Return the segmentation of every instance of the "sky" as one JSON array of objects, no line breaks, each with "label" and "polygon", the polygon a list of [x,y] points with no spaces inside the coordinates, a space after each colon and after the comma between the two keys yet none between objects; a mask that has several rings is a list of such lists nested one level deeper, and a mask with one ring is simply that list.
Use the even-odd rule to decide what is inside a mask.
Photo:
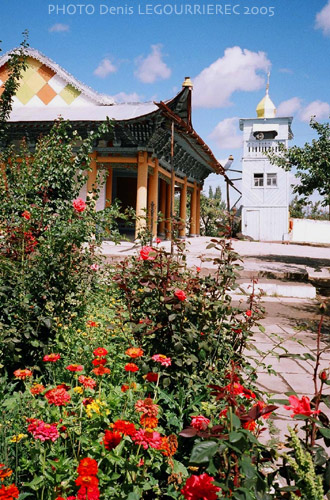
[{"label": "sky", "polygon": [[[242,139],[238,124],[240,118],[251,118],[256,116],[255,108],[264,95],[268,71],[270,71],[270,95],[277,108],[277,116],[294,116],[292,127],[295,138],[289,144],[301,146],[315,137],[308,123],[313,114],[320,121],[327,121],[330,114],[330,97],[329,93],[330,71],[329,59],[330,45],[330,0],[138,0],[62,0],[58,3],[44,0],[2,0],[0,23],[1,48],[5,52],[19,45],[23,30],[29,30],[29,44],[52,59],[84,83],[98,91],[115,97],[117,101],[144,101],[169,99],[179,91],[185,76],[190,76],[194,84],[193,97],[193,124],[195,129],[207,143],[222,165],[231,153],[234,157],[233,169],[241,169]],[[212,173],[205,181],[204,190],[221,185],[224,194],[222,179]]]}]

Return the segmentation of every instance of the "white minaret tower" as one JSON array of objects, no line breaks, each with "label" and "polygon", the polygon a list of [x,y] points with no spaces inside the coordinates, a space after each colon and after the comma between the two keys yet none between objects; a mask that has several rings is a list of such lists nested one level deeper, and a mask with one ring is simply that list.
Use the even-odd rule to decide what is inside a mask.
[{"label": "white minaret tower", "polygon": [[276,117],[276,108],[269,96],[269,72],[265,95],[256,108],[257,118],[240,119],[240,128],[243,132],[242,184],[242,233],[256,240],[267,241],[282,241],[287,238],[288,230],[290,185],[289,180],[289,173],[283,169],[271,164],[265,154],[268,150],[277,152],[280,144],[288,145],[288,140],[294,138],[291,129],[292,117]]}]

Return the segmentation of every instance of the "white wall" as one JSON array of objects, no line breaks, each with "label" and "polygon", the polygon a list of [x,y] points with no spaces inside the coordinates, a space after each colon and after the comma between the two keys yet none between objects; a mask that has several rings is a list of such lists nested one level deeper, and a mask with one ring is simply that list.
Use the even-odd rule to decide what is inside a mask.
[{"label": "white wall", "polygon": [[326,243],[330,244],[330,221],[321,221],[309,219],[292,219],[293,221],[292,237],[291,240],[293,242],[316,243]]}]

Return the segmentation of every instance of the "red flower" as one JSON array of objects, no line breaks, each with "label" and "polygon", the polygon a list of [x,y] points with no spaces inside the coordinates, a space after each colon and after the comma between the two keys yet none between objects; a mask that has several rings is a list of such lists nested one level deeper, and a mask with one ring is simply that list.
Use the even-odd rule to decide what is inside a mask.
[{"label": "red flower", "polygon": [[86,208],[86,203],[80,198],[78,198],[74,200],[72,204],[74,209],[77,213],[82,213]]},{"label": "red flower", "polygon": [[72,372],[79,372],[84,370],[82,369],[84,369],[82,365],[75,364],[71,364],[66,367],[66,369]]},{"label": "red flower", "polygon": [[96,475],[98,472],[98,468],[97,461],[94,459],[87,457],[82,459],[81,459],[77,469],[78,475],[83,476],[87,476]]},{"label": "red flower", "polygon": [[103,375],[111,373],[111,370],[108,368],[101,365],[97,367],[92,370],[95,375],[99,376],[103,376]]},{"label": "red flower", "polygon": [[157,417],[159,408],[160,407],[156,404],[155,404],[151,398],[146,398],[143,400],[138,400],[135,404],[135,408],[137,411],[147,415],[150,417]]},{"label": "red flower", "polygon": [[160,238],[156,238],[155,241],[156,244],[160,244],[161,243],[161,239]]},{"label": "red flower", "polygon": [[197,266],[196,269],[197,272],[199,273],[201,270],[201,268]]},{"label": "red flower", "polygon": [[176,290],[174,294],[179,300],[179,301],[183,301],[186,300],[187,297],[184,291],[179,289],[177,290]]},{"label": "red flower", "polygon": [[31,394],[36,395],[40,394],[41,393],[45,390],[45,387],[41,384],[34,384],[32,388],[30,388],[30,390]]},{"label": "red flower", "polygon": [[255,430],[256,426],[256,422],[253,420],[249,420],[251,421],[248,421],[243,424],[243,428],[248,430],[252,432]]},{"label": "red flower", "polygon": [[97,485],[98,487],[99,482],[97,477],[93,475],[88,476],[86,475],[80,475],[75,481],[76,485],[81,486],[83,486],[87,488],[95,488]]},{"label": "red flower", "polygon": [[127,364],[126,364],[124,368],[126,370],[124,371],[131,372],[135,372],[139,371],[139,370],[138,366],[134,363],[129,363]]},{"label": "red flower", "polygon": [[166,367],[171,365],[171,358],[164,356],[166,355],[159,354],[155,354],[157,355],[153,355],[151,359],[155,361],[160,363],[162,366],[166,366]]},{"label": "red flower", "polygon": [[97,383],[95,380],[90,377],[87,377],[83,375],[78,376],[78,380],[85,388],[89,388],[93,389],[96,387]]},{"label": "red flower", "polygon": [[125,393],[130,388],[129,385],[125,384],[124,383],[121,387],[121,391]]},{"label": "red flower", "polygon": [[145,377],[148,382],[157,382],[159,377],[158,373],[150,372],[148,372]]},{"label": "red flower", "polygon": [[131,347],[125,351],[125,354],[134,359],[142,356],[144,352],[141,348],[137,347]]},{"label": "red flower", "polygon": [[251,390],[245,388],[240,384],[236,382],[233,383],[228,385],[223,388],[228,391],[233,395],[241,395],[249,399],[251,398],[255,400],[256,396]]},{"label": "red flower", "polygon": [[0,480],[3,481],[6,477],[10,477],[12,475],[13,471],[10,469],[5,467],[5,464],[1,464],[0,462]]},{"label": "red flower", "polygon": [[214,478],[210,476],[206,473],[204,473],[199,476],[193,475],[188,478],[185,485],[181,490],[182,494],[186,500],[217,500],[218,497],[217,494],[221,489],[213,484]]},{"label": "red flower", "polygon": [[[108,350],[102,347],[97,347],[93,352],[94,356],[98,357],[102,357],[107,355],[108,354]],[[89,325],[92,326],[97,326],[97,325],[94,321],[95,325]]]},{"label": "red flower", "polygon": [[28,369],[18,369],[14,371],[14,373],[15,377],[19,379],[24,380],[27,378],[32,376],[32,371]]},{"label": "red flower", "polygon": [[19,495],[19,491],[15,485],[14,484],[10,484],[12,485],[6,486],[2,485],[0,489],[0,500],[9,500],[18,499]]},{"label": "red flower", "polygon": [[[41,420],[36,419],[32,419],[32,421],[29,425],[27,429],[33,436],[36,439],[38,439],[43,442],[46,441],[50,441],[54,442],[58,439],[59,435],[56,423],[48,424]],[[1,500],[1,495],[0,498]]]},{"label": "red flower", "polygon": [[154,431],[150,431],[145,429],[139,429],[132,438],[132,439],[137,445],[141,445],[144,449],[148,449],[148,447],[159,449],[162,447],[162,440],[161,436],[158,432]]},{"label": "red flower", "polygon": [[139,260],[153,260],[155,259],[155,255],[150,256],[150,252],[155,252],[153,248],[149,246],[143,246],[140,252],[140,256]]},{"label": "red flower", "polygon": [[61,357],[61,355],[59,354],[52,353],[47,355],[46,354],[43,358],[43,361],[46,362],[54,362],[58,361]]},{"label": "red flower", "polygon": [[136,433],[136,429],[134,423],[124,420],[118,420],[113,424],[112,425],[113,431],[118,432],[125,435],[132,436]]},{"label": "red flower", "polygon": [[120,442],[122,438],[121,434],[119,432],[115,431],[106,430],[103,438],[103,442],[106,449],[110,451],[111,450],[115,448]]},{"label": "red flower", "polygon": [[247,317],[251,317],[252,313],[252,311],[251,310],[247,310],[245,313]]},{"label": "red flower", "polygon": [[53,404],[56,406],[63,406],[67,404],[71,399],[71,397],[64,387],[58,386],[55,388],[50,390],[45,393],[45,396],[48,401],[49,404]]},{"label": "red flower", "polygon": [[21,216],[27,220],[30,220],[31,216],[30,211],[29,213],[26,209],[22,214]]},{"label": "red flower", "polygon": [[89,327],[96,327],[98,326],[97,322],[89,320],[90,321],[87,321],[86,325]]},{"label": "red flower", "polygon": [[294,417],[296,415],[304,415],[308,417],[309,417],[315,414],[316,415],[320,413],[320,410],[312,410],[310,404],[310,400],[307,396],[303,396],[300,401],[297,396],[293,395],[292,394],[289,398],[290,406],[284,406],[285,409],[293,411],[293,412],[290,417]]},{"label": "red flower", "polygon": [[92,359],[92,363],[94,366],[98,366],[103,365],[103,366],[107,363],[107,359],[105,358],[97,358],[93,360]]},{"label": "red flower", "polygon": [[197,415],[199,416],[193,416],[191,422],[191,426],[196,429],[199,430],[206,430],[210,422],[210,420],[202,415]]},{"label": "red flower", "polygon": [[326,370],[322,370],[319,374],[319,375],[320,380],[324,381],[322,382],[327,381],[328,377],[327,371]]}]

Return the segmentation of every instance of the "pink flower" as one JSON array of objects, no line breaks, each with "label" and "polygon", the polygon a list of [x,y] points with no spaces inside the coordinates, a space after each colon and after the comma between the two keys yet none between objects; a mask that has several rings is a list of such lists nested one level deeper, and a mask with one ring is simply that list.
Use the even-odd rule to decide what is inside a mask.
[{"label": "pink flower", "polygon": [[217,500],[218,497],[217,494],[221,489],[213,484],[214,478],[205,473],[198,476],[194,475],[190,476],[186,481],[185,486],[181,490],[182,494],[186,500]]},{"label": "pink flower", "polygon": [[158,432],[154,431],[150,431],[143,429],[139,429],[132,438],[132,439],[137,445],[141,445],[144,449],[148,449],[148,447],[154,448],[156,449],[160,449],[162,445],[162,440],[161,436]]},{"label": "pink flower", "polygon": [[184,291],[179,289],[175,291],[174,295],[181,301],[187,300],[186,299],[187,297]]},{"label": "pink flower", "polygon": [[297,396],[293,395],[292,394],[289,398],[290,406],[285,405],[284,407],[285,409],[293,411],[293,412],[290,417],[294,417],[296,415],[304,415],[308,417],[315,414],[316,415],[320,413],[320,410],[312,410],[310,404],[310,399],[306,396],[302,396],[301,401]]},{"label": "pink flower", "polygon": [[77,213],[82,213],[86,208],[86,203],[80,198],[78,198],[74,200],[72,204],[74,209]]},{"label": "pink flower", "polygon": [[43,441],[52,440],[50,441],[55,442],[59,436],[57,425],[56,423],[48,424],[41,420],[36,419],[32,419],[32,421],[28,427],[28,431],[32,434],[34,438]]},{"label": "pink flower", "polygon": [[139,260],[153,260],[155,259],[155,255],[151,256],[150,255],[151,252],[154,252],[154,250],[152,247],[148,246],[144,246],[140,251],[140,256]]},{"label": "pink flower", "polygon": [[91,265],[90,268],[91,270],[96,271],[98,270],[100,266],[97,264],[95,263]]},{"label": "pink flower", "polygon": [[197,415],[199,416],[193,416],[191,422],[191,426],[196,429],[199,430],[206,430],[210,422],[210,420],[202,415]]},{"label": "pink flower", "polygon": [[151,359],[155,361],[160,363],[162,366],[166,366],[166,367],[171,365],[171,358],[164,356],[166,355],[158,354],[154,354]]},{"label": "pink flower", "polygon": [[80,375],[78,378],[79,383],[80,383],[86,388],[94,389],[96,387],[97,383],[93,378],[84,376],[85,375]]}]

